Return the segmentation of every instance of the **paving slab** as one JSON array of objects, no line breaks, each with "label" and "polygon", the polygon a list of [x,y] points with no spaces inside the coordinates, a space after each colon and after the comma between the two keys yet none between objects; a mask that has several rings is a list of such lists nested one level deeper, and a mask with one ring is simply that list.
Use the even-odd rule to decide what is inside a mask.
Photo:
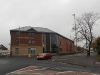
[{"label": "paving slab", "polygon": [[87,72],[83,72],[69,71],[60,72],[58,71],[50,70],[46,68],[42,68],[35,66],[30,66],[23,68],[7,74],[5,75],[100,75],[100,74],[96,74]]},{"label": "paving slab", "polygon": [[61,62],[62,63],[76,65],[83,66],[88,67],[86,66],[92,67],[90,66],[95,67],[100,67],[100,62],[98,62],[95,58],[95,56],[91,56],[89,57],[85,56],[81,56],[69,55],[65,55],[61,56],[55,56],[53,61]]}]

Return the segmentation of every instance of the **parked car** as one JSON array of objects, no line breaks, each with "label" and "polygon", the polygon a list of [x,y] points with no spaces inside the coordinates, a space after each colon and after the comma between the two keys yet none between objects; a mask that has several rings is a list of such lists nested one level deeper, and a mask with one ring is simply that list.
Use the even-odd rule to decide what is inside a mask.
[{"label": "parked car", "polygon": [[52,54],[50,53],[41,53],[37,55],[37,59],[51,59],[52,58]]}]

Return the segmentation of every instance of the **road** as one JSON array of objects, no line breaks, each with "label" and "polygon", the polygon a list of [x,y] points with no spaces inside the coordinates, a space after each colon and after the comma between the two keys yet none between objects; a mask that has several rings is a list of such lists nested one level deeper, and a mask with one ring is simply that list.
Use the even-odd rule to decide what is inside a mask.
[{"label": "road", "polygon": [[19,69],[22,68],[32,65],[35,66],[33,65],[37,66],[49,69],[53,70],[64,71],[83,71],[96,73],[100,73],[100,67],[85,67],[74,65],[66,64],[54,61],[50,60],[35,60],[31,58],[19,57],[7,57],[9,58],[5,57],[1,57],[3,58],[0,58],[0,75],[5,75],[5,74]]},{"label": "road", "polygon": [[5,74],[16,70],[27,66],[31,65],[32,60],[27,58],[17,57],[0,57],[0,75],[5,75]]},{"label": "road", "polygon": [[75,65],[67,64],[54,61],[48,60],[50,61],[41,60],[43,61],[39,61],[35,62],[34,63],[33,67],[35,65],[47,68],[52,70],[65,71],[79,71],[88,72],[99,73],[100,75],[100,67],[86,67]]}]

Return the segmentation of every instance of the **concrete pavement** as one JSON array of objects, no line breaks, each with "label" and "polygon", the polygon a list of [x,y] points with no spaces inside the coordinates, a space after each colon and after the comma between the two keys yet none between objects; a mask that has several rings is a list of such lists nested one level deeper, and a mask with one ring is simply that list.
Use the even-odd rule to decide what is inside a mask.
[{"label": "concrete pavement", "polygon": [[77,53],[79,54],[67,55],[60,56],[56,56],[53,58],[53,62],[54,61],[60,62],[63,63],[67,64],[66,63],[68,64],[77,65],[85,67],[89,66],[92,67],[90,66],[95,67],[100,67],[100,62],[97,61],[95,55],[96,54],[91,54],[91,56],[89,57],[86,56],[86,53]]},{"label": "concrete pavement", "polygon": [[96,74],[87,72],[85,72],[71,71],[65,71],[61,72],[59,71],[49,70],[46,68],[40,68],[36,66],[28,66],[28,67],[20,69],[10,73],[6,74],[7,75],[98,75],[100,74]]}]

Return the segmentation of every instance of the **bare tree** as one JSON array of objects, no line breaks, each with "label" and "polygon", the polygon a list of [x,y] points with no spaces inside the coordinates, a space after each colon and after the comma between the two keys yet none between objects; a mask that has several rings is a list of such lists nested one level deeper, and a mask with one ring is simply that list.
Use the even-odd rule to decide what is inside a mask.
[{"label": "bare tree", "polygon": [[96,25],[96,22],[99,18],[98,14],[90,12],[91,13],[85,13],[81,15],[83,16],[78,17],[77,16],[75,20],[76,22],[76,28],[74,25],[73,30],[75,30],[77,33],[77,41],[80,41],[85,40],[86,41],[85,44],[87,49],[88,47],[87,56],[90,56],[90,50],[93,39],[93,26]]}]

